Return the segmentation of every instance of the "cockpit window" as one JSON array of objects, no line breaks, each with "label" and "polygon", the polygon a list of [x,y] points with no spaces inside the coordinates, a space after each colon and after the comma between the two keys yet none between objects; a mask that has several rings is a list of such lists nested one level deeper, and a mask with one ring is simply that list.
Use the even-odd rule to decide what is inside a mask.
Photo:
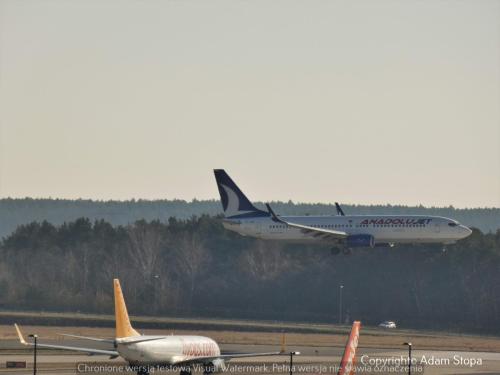
[{"label": "cockpit window", "polygon": [[454,227],[458,225],[457,223],[451,222],[447,224],[451,227]]}]

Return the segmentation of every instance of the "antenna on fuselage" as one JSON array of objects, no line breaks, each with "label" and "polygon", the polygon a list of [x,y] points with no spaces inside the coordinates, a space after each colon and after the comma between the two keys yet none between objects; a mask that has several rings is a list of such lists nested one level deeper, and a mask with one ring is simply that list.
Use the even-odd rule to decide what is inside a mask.
[{"label": "antenna on fuselage", "polygon": [[335,202],[335,204],[337,211],[337,215],[341,216],[345,216],[345,214],[338,202]]}]

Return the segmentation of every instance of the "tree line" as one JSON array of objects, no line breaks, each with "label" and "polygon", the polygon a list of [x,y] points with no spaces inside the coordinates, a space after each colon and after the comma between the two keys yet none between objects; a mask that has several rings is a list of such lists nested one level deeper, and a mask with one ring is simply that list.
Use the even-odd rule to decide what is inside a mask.
[{"label": "tree line", "polygon": [[223,228],[219,217],[204,215],[183,220],[171,217],[166,222],[141,220],[125,225],[113,225],[107,221],[82,218],[58,225],[43,221],[20,225],[0,243],[0,309],[95,312],[108,314],[113,312],[112,278],[120,277],[130,311],[134,314],[188,316],[318,322],[338,322],[339,286],[343,285],[344,316],[346,320],[358,319],[367,324],[376,324],[384,320],[395,320],[402,327],[500,333],[500,229],[493,233],[483,233],[475,228],[471,236],[441,252],[441,246],[425,245],[404,245],[391,248],[355,249],[351,255],[331,255],[328,244],[293,244],[242,237]]},{"label": "tree line", "polygon": [[[93,221],[102,219],[114,225],[127,225],[141,219],[149,221],[158,220],[165,223],[172,217],[184,220],[196,216],[207,215],[214,216],[222,213],[220,201],[216,200],[193,200],[189,202],[182,200],[145,200],[111,201],[48,199],[37,199],[29,198],[19,199],[5,198],[0,200],[0,238],[9,234],[20,225],[27,224],[33,221],[41,221],[46,220],[54,225],[58,225],[75,220],[81,217],[86,217]],[[481,208],[459,209],[452,207],[437,207],[386,205],[352,205],[344,204],[344,211],[349,214],[417,214],[442,216],[454,218],[466,225],[475,227],[484,232],[495,232],[500,226],[500,208]],[[277,213],[284,215],[326,215],[337,214],[334,204],[314,204],[289,202],[272,202],[273,206]],[[261,209],[266,209],[261,201],[256,203]]]}]

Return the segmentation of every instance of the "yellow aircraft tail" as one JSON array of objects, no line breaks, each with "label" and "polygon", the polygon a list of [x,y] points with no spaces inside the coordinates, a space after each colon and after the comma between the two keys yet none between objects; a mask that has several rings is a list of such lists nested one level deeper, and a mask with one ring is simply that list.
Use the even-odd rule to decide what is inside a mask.
[{"label": "yellow aircraft tail", "polygon": [[124,338],[129,337],[140,336],[140,334],[132,328],[129,318],[126,306],[121,288],[120,283],[118,279],[114,279],[114,293],[115,309],[116,331],[116,338]]}]

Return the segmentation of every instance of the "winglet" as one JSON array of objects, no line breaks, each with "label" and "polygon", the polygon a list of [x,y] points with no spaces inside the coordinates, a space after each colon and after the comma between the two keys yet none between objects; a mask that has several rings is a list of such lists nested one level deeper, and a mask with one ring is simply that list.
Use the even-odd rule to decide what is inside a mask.
[{"label": "winglet", "polygon": [[23,336],[17,324],[15,323],[14,325],[18,336],[21,344],[26,345],[28,345],[26,341],[25,341]]},{"label": "winglet", "polygon": [[272,209],[268,203],[264,204],[266,205],[268,211],[271,216],[272,220],[276,222],[283,222],[282,220],[278,218],[278,217]]},{"label": "winglet", "polygon": [[115,309],[116,331],[116,338],[122,338],[140,336],[139,333],[132,328],[123,295],[119,280],[114,278],[114,289]]},{"label": "winglet", "polygon": [[285,332],[282,333],[281,342],[280,353],[282,354],[286,352],[286,339]]},{"label": "winglet", "polygon": [[344,216],[345,216],[345,214],[338,202],[335,202],[335,204],[337,211],[337,215]]}]

